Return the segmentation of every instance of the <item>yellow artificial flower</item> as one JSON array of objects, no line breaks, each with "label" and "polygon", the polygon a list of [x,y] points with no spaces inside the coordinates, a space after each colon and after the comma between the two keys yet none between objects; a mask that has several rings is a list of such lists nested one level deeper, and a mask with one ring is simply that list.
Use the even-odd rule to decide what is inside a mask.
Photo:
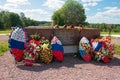
[{"label": "yellow artificial flower", "polygon": [[42,46],[43,50],[46,49],[48,49],[49,43],[45,44],[45,42]]}]

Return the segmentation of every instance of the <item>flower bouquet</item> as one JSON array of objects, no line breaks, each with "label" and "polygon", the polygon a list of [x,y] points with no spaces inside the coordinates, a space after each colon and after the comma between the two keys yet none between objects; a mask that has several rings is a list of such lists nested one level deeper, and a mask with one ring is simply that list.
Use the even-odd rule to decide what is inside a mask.
[{"label": "flower bouquet", "polygon": [[40,47],[40,53],[41,51],[40,56],[40,60],[45,63],[49,64],[52,60],[53,59],[53,55],[51,49],[51,45],[49,41],[50,40],[45,39],[45,37],[42,37]]},{"label": "flower bouquet", "polygon": [[94,52],[95,52],[95,57],[94,55],[95,60],[99,61],[103,61],[105,63],[110,62],[110,59],[114,58],[113,57],[114,52],[115,54],[114,47],[111,43],[110,44],[111,41],[110,37],[104,37],[100,39],[92,39],[91,42]]},{"label": "flower bouquet", "polygon": [[[33,39],[29,41],[27,45],[25,45],[26,49],[24,51],[24,55],[25,65],[30,66],[34,65],[31,63],[36,62],[36,60],[38,60],[40,52],[40,47],[39,46],[41,42],[42,41],[38,40],[38,37],[36,41],[36,38],[37,37],[33,38]],[[36,36],[35,34],[34,36]],[[38,36],[38,35],[37,34],[37,36]]]}]

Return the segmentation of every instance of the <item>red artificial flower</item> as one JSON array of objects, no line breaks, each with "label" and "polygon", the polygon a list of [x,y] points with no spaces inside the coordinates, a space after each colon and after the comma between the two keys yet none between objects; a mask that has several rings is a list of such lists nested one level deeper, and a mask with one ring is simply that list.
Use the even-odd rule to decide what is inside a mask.
[{"label": "red artificial flower", "polygon": [[34,43],[35,43],[35,40],[33,39],[29,41],[29,44]]},{"label": "red artificial flower", "polygon": [[41,41],[35,41],[35,43],[38,47],[40,45]]},{"label": "red artificial flower", "polygon": [[109,60],[108,56],[106,56],[103,58],[103,62],[106,63],[110,62],[110,58]]}]

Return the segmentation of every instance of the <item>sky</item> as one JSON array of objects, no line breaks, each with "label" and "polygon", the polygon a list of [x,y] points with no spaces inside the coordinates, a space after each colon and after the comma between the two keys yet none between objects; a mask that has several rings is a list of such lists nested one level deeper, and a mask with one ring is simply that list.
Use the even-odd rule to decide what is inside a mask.
[{"label": "sky", "polygon": [[[22,11],[25,15],[25,16],[35,20],[42,21],[52,21],[51,18],[52,14],[53,16],[54,11],[60,9],[64,4],[66,0],[0,0],[0,11],[2,10],[6,10],[12,12],[14,12],[20,14]],[[99,23],[116,24],[120,24],[120,0],[75,0],[77,1],[81,4],[82,4],[85,10],[85,14],[87,18],[86,21],[90,23]]]}]

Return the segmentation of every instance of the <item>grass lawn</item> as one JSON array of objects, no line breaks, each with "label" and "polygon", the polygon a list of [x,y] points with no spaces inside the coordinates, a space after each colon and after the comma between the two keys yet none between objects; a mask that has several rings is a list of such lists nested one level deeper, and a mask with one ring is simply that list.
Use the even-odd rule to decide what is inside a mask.
[{"label": "grass lawn", "polygon": [[4,51],[5,53],[8,49],[8,42],[6,41],[4,42],[0,42],[0,56],[3,56],[4,55]]},{"label": "grass lawn", "polygon": [[120,45],[115,45],[117,44],[114,45],[115,51],[118,55],[120,55]]},{"label": "grass lawn", "polygon": [[11,29],[6,29],[8,30],[0,30],[0,34],[9,34],[11,31]]},{"label": "grass lawn", "polygon": [[[120,32],[111,32],[111,34],[116,34],[120,35]],[[109,32],[99,32],[102,34],[109,34]]]}]

